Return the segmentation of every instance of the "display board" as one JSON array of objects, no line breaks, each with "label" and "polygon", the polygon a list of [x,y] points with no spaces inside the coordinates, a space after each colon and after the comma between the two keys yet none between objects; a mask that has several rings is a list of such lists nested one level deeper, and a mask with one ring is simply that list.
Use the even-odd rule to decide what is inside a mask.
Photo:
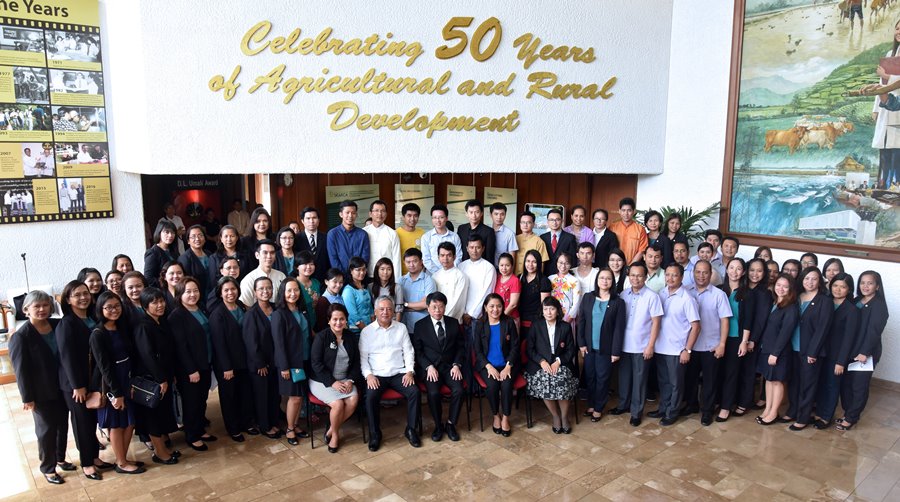
[{"label": "display board", "polygon": [[514,234],[517,233],[518,208],[517,203],[517,189],[492,187],[485,187],[484,192],[484,219],[486,224],[491,224],[491,215],[490,206],[495,203],[499,202],[507,205],[506,218],[504,222],[504,226],[508,227]]},{"label": "display board", "polygon": [[468,222],[466,214],[465,205],[468,201],[476,198],[476,186],[452,185],[447,185],[447,196],[448,218],[455,228]]},{"label": "display board", "polygon": [[434,185],[428,184],[396,184],[395,189],[395,228],[401,228],[404,224],[401,212],[402,206],[407,203],[416,203],[420,208],[420,217],[416,228],[421,228],[427,231],[433,228],[430,216],[430,209],[435,203]]},{"label": "display board", "polygon": [[326,222],[328,228],[334,228],[341,225],[341,219],[339,215],[341,202],[347,200],[351,200],[357,203],[358,207],[356,226],[363,228],[368,217],[370,204],[379,198],[379,185],[375,184],[368,184],[366,185],[350,185],[326,186]]},{"label": "display board", "polygon": [[0,223],[19,223],[113,217],[113,211],[107,134],[98,4],[96,0],[59,0],[40,3],[8,1],[0,3],[0,193],[3,199],[0,209]]}]

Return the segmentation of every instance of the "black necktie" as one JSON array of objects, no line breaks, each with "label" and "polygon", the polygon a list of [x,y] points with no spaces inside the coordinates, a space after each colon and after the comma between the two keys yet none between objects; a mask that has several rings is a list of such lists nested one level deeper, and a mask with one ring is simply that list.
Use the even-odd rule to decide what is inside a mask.
[{"label": "black necktie", "polygon": [[315,255],[317,250],[316,247],[315,235],[313,234],[309,234],[310,249],[313,255]]},{"label": "black necktie", "polygon": [[445,342],[446,334],[441,322],[442,321],[437,321],[437,334],[439,343],[443,346]]}]

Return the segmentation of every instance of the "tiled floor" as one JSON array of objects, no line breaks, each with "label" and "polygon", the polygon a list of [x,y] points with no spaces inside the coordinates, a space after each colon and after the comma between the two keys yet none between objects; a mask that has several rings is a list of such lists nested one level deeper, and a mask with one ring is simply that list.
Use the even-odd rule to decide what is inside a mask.
[{"label": "tiled floor", "polygon": [[[649,419],[639,428],[629,427],[626,416],[606,416],[600,423],[581,422],[569,436],[552,434],[543,406],[535,407],[537,422],[533,429],[525,429],[523,410],[514,412],[514,432],[509,439],[479,430],[474,412],[472,433],[461,430],[462,442],[430,442],[430,418],[426,418],[422,449],[412,449],[401,435],[404,407],[384,410],[385,438],[381,451],[372,454],[362,442],[357,424],[348,425],[345,442],[338,454],[329,454],[320,441],[312,451],[307,440],[297,447],[258,436],[238,445],[224,437],[214,392],[209,397],[213,432],[221,437],[206,453],[197,453],[184,446],[179,434],[173,438],[185,454],[177,466],[150,465],[145,475],[127,476],[107,472],[102,482],[86,480],[80,473],[65,473],[66,484],[57,486],[46,484],[39,473],[32,418],[22,410],[15,384],[3,386],[0,395],[0,496],[15,500],[208,500],[247,501],[256,499],[317,501],[336,500],[557,500],[743,500],[754,501],[851,499],[900,501],[900,388],[876,383],[863,420],[853,431],[788,431],[786,426],[761,427],[749,416],[702,428],[696,415],[666,429]],[[150,453],[135,441],[131,454],[149,463]],[[70,440],[69,459],[78,459]]]}]

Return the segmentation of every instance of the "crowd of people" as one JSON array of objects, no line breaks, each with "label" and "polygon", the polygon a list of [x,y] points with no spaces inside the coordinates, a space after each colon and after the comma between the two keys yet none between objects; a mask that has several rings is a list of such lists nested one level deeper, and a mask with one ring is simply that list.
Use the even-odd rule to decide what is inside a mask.
[{"label": "crowd of people", "polygon": [[[127,255],[116,256],[107,274],[86,267],[61,293],[62,319],[50,319],[53,298],[35,290],[23,302],[30,320],[10,340],[10,352],[25,409],[33,411],[42,471],[51,483],[63,482],[56,469],[76,470],[65,458],[66,419],[70,417],[85,477],[98,480],[106,467],[128,475],[144,472],[145,466],[128,458],[128,446],[135,430],[153,452],[152,461],[164,465],[179,462],[170,437],[181,426],[187,446],[204,452],[211,441],[207,400],[211,387],[217,388],[223,425],[232,441],[245,442],[245,434],[287,439],[292,446],[308,435],[300,419],[311,403],[328,410],[325,440],[330,453],[341,447],[342,426],[363,403],[371,452],[381,447],[380,400],[407,401],[406,439],[419,448],[420,395],[425,393],[433,425],[431,439],[459,441],[458,421],[465,398],[484,395],[490,406],[494,434],[511,436],[512,399],[517,391],[546,405],[555,435],[572,433],[572,407],[581,388],[590,422],[628,412],[631,426],[639,426],[646,415],[667,427],[694,413],[705,426],[758,411],[759,425],[789,424],[789,429],[853,429],[865,409],[873,367],[881,360],[881,335],[888,318],[881,276],[873,270],[851,278],[837,258],[820,265],[812,252],[777,264],[768,248],[760,247],[750,261],[738,258],[739,240],[710,229],[692,257],[679,214],[646,213],[643,225],[635,220],[635,200],[625,197],[619,205],[620,220],[608,225],[609,212],[597,208],[589,225],[585,207],[571,208],[571,225],[564,227],[562,211],[549,211],[547,233],[534,235],[534,213],[519,214],[519,235],[504,226],[507,207],[498,202],[489,207],[490,225],[484,223],[484,206],[474,199],[466,204],[467,221],[450,230],[446,205],[430,207],[433,230],[417,228],[422,209],[412,202],[401,207],[403,226],[395,230],[386,225],[387,204],[379,199],[369,206],[370,225],[357,227],[358,204],[349,200],[340,204],[341,224],[323,233],[318,208],[303,208],[299,220],[274,232],[270,213],[259,207],[248,218],[230,214],[227,220],[246,223],[245,235],[231,224],[217,225],[216,251],[207,248],[208,225],[178,228],[171,214],[159,221],[140,273]],[[109,429],[115,464],[100,460],[96,428]],[[617,378],[618,398],[610,409],[610,387]],[[658,408],[645,414],[645,403],[656,401]],[[839,399],[845,413],[835,420]],[[188,245],[179,255],[181,234]]]}]

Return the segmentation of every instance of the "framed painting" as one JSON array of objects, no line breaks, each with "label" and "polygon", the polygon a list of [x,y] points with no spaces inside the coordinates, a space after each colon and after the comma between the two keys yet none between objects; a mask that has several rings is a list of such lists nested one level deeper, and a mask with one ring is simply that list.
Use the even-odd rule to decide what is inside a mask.
[{"label": "framed painting", "polygon": [[892,261],[900,258],[900,110],[900,100],[887,99],[891,93],[900,97],[900,90],[877,94],[884,89],[860,91],[864,86],[887,86],[900,80],[900,2],[841,0],[736,0],[729,109],[722,201],[722,229],[750,244]]}]

